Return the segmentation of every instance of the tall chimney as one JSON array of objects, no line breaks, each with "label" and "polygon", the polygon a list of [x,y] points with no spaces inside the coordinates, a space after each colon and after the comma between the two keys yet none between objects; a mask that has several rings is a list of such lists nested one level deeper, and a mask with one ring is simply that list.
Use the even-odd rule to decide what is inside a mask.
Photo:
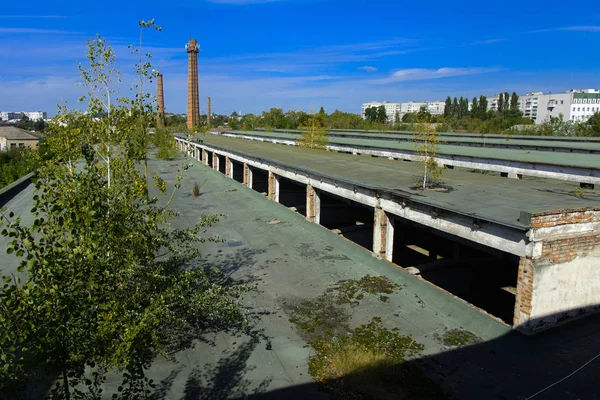
[{"label": "tall chimney", "polygon": [[208,97],[207,114],[207,124],[210,125],[211,123],[211,97]]},{"label": "tall chimney", "polygon": [[157,83],[157,98],[158,106],[157,113],[157,127],[165,127],[165,108],[164,103],[163,80],[163,75],[159,72]]},{"label": "tall chimney", "polygon": [[188,99],[187,122],[187,128],[191,130],[199,123],[199,99],[198,76],[197,54],[199,53],[199,45],[195,39],[190,39],[188,44],[186,46],[186,51],[188,54]]}]

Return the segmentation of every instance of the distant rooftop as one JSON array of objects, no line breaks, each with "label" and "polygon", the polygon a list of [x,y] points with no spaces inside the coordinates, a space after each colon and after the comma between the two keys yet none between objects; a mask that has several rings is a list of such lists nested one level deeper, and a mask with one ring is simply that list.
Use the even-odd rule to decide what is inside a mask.
[{"label": "distant rooftop", "polygon": [[32,132],[25,130],[12,126],[0,126],[0,137],[4,137],[8,140],[39,140],[42,136],[36,132]]}]

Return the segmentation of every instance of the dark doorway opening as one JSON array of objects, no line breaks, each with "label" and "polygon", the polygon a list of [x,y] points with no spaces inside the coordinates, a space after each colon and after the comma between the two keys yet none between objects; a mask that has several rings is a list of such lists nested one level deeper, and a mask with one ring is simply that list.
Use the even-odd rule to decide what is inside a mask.
[{"label": "dark doorway opening", "polygon": [[252,174],[252,188],[256,191],[264,195],[268,195],[268,172],[264,170],[252,167],[251,166]]},{"label": "dark doorway opening", "polygon": [[396,217],[394,224],[394,237],[393,262],[428,281],[497,317],[509,324],[513,323],[519,257],[445,233],[427,227],[423,225]]},{"label": "dark doorway opening", "polygon": [[373,244],[373,232],[374,208],[322,191],[321,190],[320,195],[321,202],[320,219],[321,225],[369,250],[372,250]]},{"label": "dark doorway opening", "polygon": [[279,203],[284,205],[301,214],[306,216],[306,185],[294,181],[283,177],[279,177]]},{"label": "dark doorway opening", "polygon": [[221,155],[217,155],[218,157],[218,169],[220,173],[226,174],[226,157]]},{"label": "dark doorway opening", "polygon": [[232,160],[231,159],[232,175],[233,179],[237,181],[238,182],[243,183],[244,168],[244,164],[240,162]]}]

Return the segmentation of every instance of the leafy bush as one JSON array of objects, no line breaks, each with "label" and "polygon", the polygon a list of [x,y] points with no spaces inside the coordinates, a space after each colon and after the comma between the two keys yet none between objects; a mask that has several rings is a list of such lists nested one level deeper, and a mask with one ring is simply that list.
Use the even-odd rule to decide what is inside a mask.
[{"label": "leafy bush", "polygon": [[35,170],[38,164],[38,157],[35,151],[26,148],[24,149],[16,149],[0,153],[0,188],[10,184],[25,175]]}]

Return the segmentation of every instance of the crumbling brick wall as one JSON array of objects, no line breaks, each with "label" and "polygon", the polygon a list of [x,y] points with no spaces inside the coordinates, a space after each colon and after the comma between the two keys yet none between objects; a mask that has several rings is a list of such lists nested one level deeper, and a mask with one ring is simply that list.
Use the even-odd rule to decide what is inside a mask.
[{"label": "crumbling brick wall", "polygon": [[532,215],[530,220],[531,236],[540,246],[539,252],[521,258],[519,267],[514,322],[515,326],[528,333],[533,333],[584,315],[600,310],[600,211],[596,209],[563,210]]}]

